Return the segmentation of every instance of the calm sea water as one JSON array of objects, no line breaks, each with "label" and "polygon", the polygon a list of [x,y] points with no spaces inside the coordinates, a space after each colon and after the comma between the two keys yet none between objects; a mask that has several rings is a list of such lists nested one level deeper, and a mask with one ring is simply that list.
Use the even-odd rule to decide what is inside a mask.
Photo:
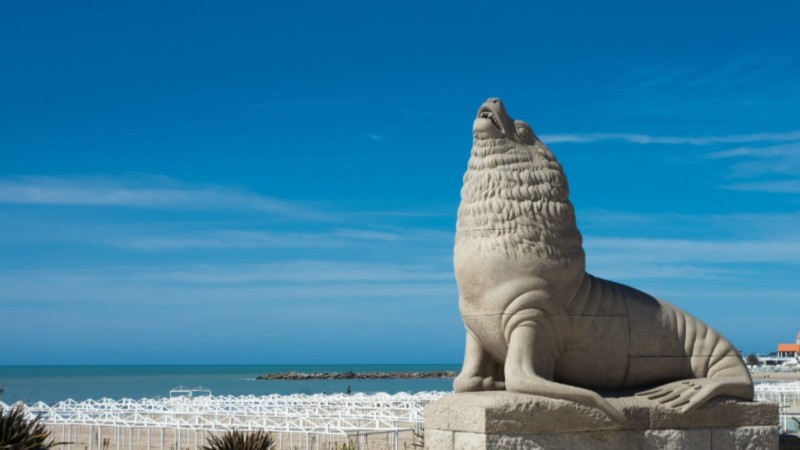
[{"label": "calm sea water", "polygon": [[70,398],[77,400],[108,398],[118,399],[122,398],[167,397],[170,390],[180,385],[188,388],[202,386],[211,390],[214,395],[254,395],[303,393],[307,394],[346,392],[349,385],[353,392],[389,392],[452,391],[452,379],[378,380],[315,380],[297,381],[281,380],[267,381],[254,379],[259,375],[289,371],[312,372],[324,371],[337,372],[372,372],[460,370],[460,365],[440,364],[440,365],[314,365],[215,366],[211,365],[189,366],[0,366],[0,399],[8,404],[21,400],[27,403],[42,401],[49,403]]}]

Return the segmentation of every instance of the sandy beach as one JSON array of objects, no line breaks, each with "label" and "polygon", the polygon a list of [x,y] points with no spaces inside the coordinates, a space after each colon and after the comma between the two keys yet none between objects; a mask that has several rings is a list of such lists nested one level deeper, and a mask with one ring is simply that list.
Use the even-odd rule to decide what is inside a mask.
[{"label": "sandy beach", "polygon": [[765,371],[763,372],[751,372],[752,379],[755,381],[780,382],[800,381],[800,371],[794,372],[777,372]]},{"label": "sandy beach", "polygon": [[[200,450],[210,433],[205,431],[180,430],[156,427],[131,429],[127,428],[87,426],[69,426],[53,425],[48,427],[55,442],[64,442],[65,444],[53,448],[59,450]],[[315,450],[335,450],[348,442],[347,438],[321,435],[309,437],[308,443],[300,433],[272,433],[276,443],[283,443],[275,448],[279,450],[300,450],[308,448]],[[359,448],[366,450],[392,450],[391,437],[387,434],[376,434],[362,437],[362,444]],[[412,450],[418,448],[414,446],[414,437],[411,431],[398,433],[398,449],[403,450]]]}]

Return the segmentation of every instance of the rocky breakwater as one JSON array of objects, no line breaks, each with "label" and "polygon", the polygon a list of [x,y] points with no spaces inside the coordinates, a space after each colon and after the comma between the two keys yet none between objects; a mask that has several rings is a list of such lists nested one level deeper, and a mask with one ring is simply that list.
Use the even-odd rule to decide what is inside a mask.
[{"label": "rocky breakwater", "polygon": [[256,379],[261,380],[338,380],[365,379],[419,379],[442,378],[455,378],[458,373],[453,371],[412,372],[354,372],[350,371],[346,372],[298,372],[292,371],[290,372],[273,373],[257,376]]}]

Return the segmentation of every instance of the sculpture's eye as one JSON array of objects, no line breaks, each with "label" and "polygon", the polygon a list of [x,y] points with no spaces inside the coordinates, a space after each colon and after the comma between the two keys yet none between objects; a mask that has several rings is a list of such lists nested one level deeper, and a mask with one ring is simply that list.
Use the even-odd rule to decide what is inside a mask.
[{"label": "sculpture's eye", "polygon": [[529,132],[527,128],[523,126],[518,126],[517,128],[517,132],[520,137],[524,138],[528,136]]}]

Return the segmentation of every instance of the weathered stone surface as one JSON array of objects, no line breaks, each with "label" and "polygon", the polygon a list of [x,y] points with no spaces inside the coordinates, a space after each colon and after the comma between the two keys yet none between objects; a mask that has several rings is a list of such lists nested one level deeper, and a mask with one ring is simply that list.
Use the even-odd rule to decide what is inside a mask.
[{"label": "weathered stone surface", "polygon": [[652,450],[770,450],[778,448],[778,438],[777,427],[742,427],[740,428],[700,428],[681,430],[635,430],[601,431],[574,433],[539,433],[519,435],[482,435],[473,433],[459,432],[451,433],[446,439],[426,435],[426,450],[546,450],[559,449],[582,450],[612,450],[629,449]]},{"label": "weathered stone surface", "polygon": [[[712,446],[712,431],[708,428],[696,428],[694,429],[686,429],[676,430],[672,429],[652,430],[644,430],[639,448],[645,449],[680,450],[711,450]],[[737,450],[734,446],[729,450]]]},{"label": "weathered stone surface", "polygon": [[778,422],[778,405],[765,403],[747,402],[730,399],[716,399],[699,408],[686,413],[680,413],[671,408],[653,403],[642,397],[607,398],[610,403],[625,415],[625,422],[613,421],[600,411],[574,402],[500,391],[494,392],[458,393],[449,395],[425,407],[425,429],[434,429],[493,434],[505,434],[569,432],[628,429],[670,429],[749,426],[775,426]]},{"label": "weathered stone surface", "polygon": [[746,450],[765,450],[778,448],[779,444],[778,440],[779,438],[777,426],[755,426],[751,427],[725,428],[714,428],[712,431],[712,450],[725,450],[729,449]]},{"label": "weathered stone surface", "polygon": [[[562,400],[501,391],[451,394],[425,406],[425,428],[479,433],[506,434],[617,429],[618,425],[599,410],[576,403]],[[641,399],[628,398],[610,400],[630,414],[631,421],[642,427],[647,427],[647,416],[631,405]]]},{"label": "weathered stone surface", "polygon": [[[753,388],[749,373],[734,346],[712,328],[676,307],[630,287],[595,277],[585,272],[585,256],[563,168],[526,122],[512,119],[499,99],[488,99],[480,108],[473,125],[473,146],[464,179],[457,219],[454,264],[459,291],[459,307],[467,332],[464,366],[453,384],[457,392],[510,391],[572,401],[595,408],[618,421],[630,415],[593,391],[660,386],[643,394],[649,401],[687,412],[718,396],[752,400]],[[602,428],[608,425],[584,410],[578,413]]]},{"label": "weathered stone surface", "polygon": [[454,447],[453,441],[454,437],[454,432],[434,429],[425,429],[424,434],[425,443],[427,448],[452,450]]},{"label": "weathered stone surface", "polygon": [[654,407],[649,410],[650,428],[685,428],[708,427],[735,427],[744,425],[751,426],[775,426],[778,422],[779,411],[776,404],[737,401],[730,399],[715,399],[703,406],[686,413],[682,413],[671,408],[660,407]]},{"label": "weathered stone surface", "polygon": [[638,449],[642,448],[642,438],[641,433],[625,431],[599,431],[595,432],[573,433],[540,433],[525,435],[487,435],[487,446],[483,449],[502,450],[546,450],[559,449],[582,450],[605,450]]},{"label": "weathered stone surface", "polygon": [[475,433],[455,432],[454,435],[454,449],[463,450],[484,450],[488,448],[492,448],[487,441],[487,435]]},{"label": "weathered stone surface", "polygon": [[778,407],[773,404],[747,402],[731,399],[716,399],[695,410],[682,414],[666,406],[654,404],[643,398],[634,396],[606,399],[625,415],[625,420],[621,422],[612,420],[598,410],[573,402],[508,392],[453,393],[425,406],[426,449],[431,450],[497,449],[625,449],[630,448],[653,449],[777,449],[778,429]]}]

